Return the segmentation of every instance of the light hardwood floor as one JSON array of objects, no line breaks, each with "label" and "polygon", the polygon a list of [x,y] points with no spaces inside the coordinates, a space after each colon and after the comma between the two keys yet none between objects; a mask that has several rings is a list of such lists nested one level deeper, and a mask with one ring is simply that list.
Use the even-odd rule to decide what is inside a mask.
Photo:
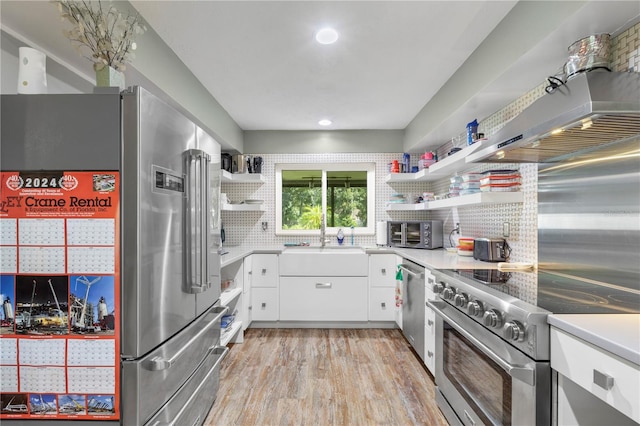
[{"label": "light hardwood floor", "polygon": [[418,360],[398,329],[247,329],[244,343],[233,345],[221,368],[221,383],[217,398],[204,424],[214,426],[237,425],[257,426],[286,425],[447,425],[434,400],[435,385],[432,377]]}]

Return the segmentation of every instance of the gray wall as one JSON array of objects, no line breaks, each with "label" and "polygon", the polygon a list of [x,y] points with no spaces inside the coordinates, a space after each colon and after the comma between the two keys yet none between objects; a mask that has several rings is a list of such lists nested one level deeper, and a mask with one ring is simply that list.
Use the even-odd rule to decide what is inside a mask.
[{"label": "gray wall", "polygon": [[244,153],[251,154],[305,153],[361,153],[365,152],[386,153],[401,152],[404,130],[333,130],[331,131],[244,131]]},{"label": "gray wall", "polygon": [[[243,135],[241,129],[219,103],[202,85],[173,52],[149,26],[147,31],[136,39],[138,46],[133,63],[128,65],[125,74],[126,84],[143,86],[184,113],[197,123],[220,142],[224,149],[243,151]],[[55,59],[68,56],[69,42],[64,36],[45,38],[39,30],[39,26],[45,25],[60,24],[55,7],[49,1],[12,1],[2,0],[0,11],[2,20],[2,30],[0,34],[2,41],[2,60],[0,67],[2,82],[2,94],[14,94],[17,90],[18,58],[18,47],[27,46],[43,51],[47,56],[48,88],[50,93],[92,93],[95,77],[91,62],[79,55],[68,62]],[[117,1],[117,8],[122,11],[135,11],[127,1]]]},{"label": "gray wall", "polygon": [[[491,85],[495,83],[500,91],[511,90],[500,85],[500,77],[523,56],[557,28],[564,21],[585,5],[586,1],[520,1],[446,83],[429,101],[409,124],[406,128],[402,151],[413,152],[418,146],[426,144],[438,146],[464,131],[466,124],[476,118],[481,122],[486,116],[479,116],[477,111],[485,111],[488,116],[506,105],[490,105],[494,101],[489,94],[479,98],[475,103],[470,100]],[[538,81],[524,90],[528,90],[543,81],[546,76],[540,75]],[[559,64],[551,63],[549,72],[555,72],[555,67]],[[514,99],[521,95],[522,91],[513,94]]]}]

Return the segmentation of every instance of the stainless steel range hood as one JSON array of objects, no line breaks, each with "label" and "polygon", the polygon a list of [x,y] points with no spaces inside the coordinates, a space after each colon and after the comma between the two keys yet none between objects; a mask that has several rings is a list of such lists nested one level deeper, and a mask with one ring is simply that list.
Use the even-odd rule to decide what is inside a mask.
[{"label": "stainless steel range hood", "polygon": [[593,71],[579,74],[560,87],[538,99],[507,124],[487,141],[489,145],[472,154],[467,158],[467,162],[540,163],[561,161],[576,153],[636,136],[640,134],[640,73],[614,73],[602,71]]}]

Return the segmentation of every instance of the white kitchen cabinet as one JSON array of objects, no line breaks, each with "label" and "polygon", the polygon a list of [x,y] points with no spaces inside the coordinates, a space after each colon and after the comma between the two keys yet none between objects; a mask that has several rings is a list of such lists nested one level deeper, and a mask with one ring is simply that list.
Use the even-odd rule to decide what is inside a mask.
[{"label": "white kitchen cabinet", "polygon": [[250,325],[253,319],[252,317],[253,303],[252,298],[251,279],[252,257],[250,254],[249,256],[245,257],[243,261],[243,308],[241,315],[243,327],[243,330],[246,330]]},{"label": "white kitchen cabinet", "polygon": [[397,266],[401,263],[401,258],[395,254],[386,253],[382,254],[369,254],[368,274],[371,287],[395,287],[395,279],[397,270]]},{"label": "white kitchen cabinet", "polygon": [[369,263],[367,254],[359,250],[337,250],[329,252],[316,253],[293,250],[280,255],[280,321],[368,321],[368,267]]},{"label": "white kitchen cabinet", "polygon": [[425,358],[424,362],[430,372],[435,376],[436,338],[436,326],[435,324],[436,316],[435,312],[426,304],[426,300],[435,300],[435,295],[433,291],[433,286],[435,283],[435,278],[429,269],[425,268],[425,352]]},{"label": "white kitchen cabinet", "polygon": [[253,254],[251,257],[251,268],[249,273],[251,282],[251,288],[262,287],[277,287],[279,274],[278,269],[278,255],[274,254]]},{"label": "white kitchen cabinet", "polygon": [[278,260],[278,254],[252,254],[249,261],[251,265],[247,265],[247,277],[251,284],[251,313],[252,321],[277,321],[279,318],[279,294],[278,289],[279,285]]},{"label": "white kitchen cabinet", "polygon": [[369,321],[395,321],[396,316],[395,295],[395,287],[369,287],[369,296],[368,317]]},{"label": "white kitchen cabinet", "polygon": [[572,424],[589,425],[613,424],[620,425],[640,423],[640,366],[554,327],[551,327],[551,366],[558,374],[558,425]]},{"label": "white kitchen cabinet", "polygon": [[280,280],[280,321],[367,321],[367,277],[298,277],[282,276]]},{"label": "white kitchen cabinet", "polygon": [[262,287],[255,287],[251,289],[252,295],[252,318],[254,322],[259,321],[277,321],[279,318],[279,295],[277,287],[270,288]]},{"label": "white kitchen cabinet", "polygon": [[368,317],[370,321],[395,321],[396,317],[395,295],[396,273],[397,266],[400,262],[400,258],[394,254],[369,254],[369,296]]}]

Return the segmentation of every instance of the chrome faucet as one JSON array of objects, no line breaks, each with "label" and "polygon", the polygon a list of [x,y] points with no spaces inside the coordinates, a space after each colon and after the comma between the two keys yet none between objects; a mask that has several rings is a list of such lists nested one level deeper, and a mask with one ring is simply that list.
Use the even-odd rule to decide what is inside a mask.
[{"label": "chrome faucet", "polygon": [[326,243],[330,241],[326,238],[326,230],[325,215],[323,214],[321,215],[320,234],[320,242],[322,247],[325,247]]}]

